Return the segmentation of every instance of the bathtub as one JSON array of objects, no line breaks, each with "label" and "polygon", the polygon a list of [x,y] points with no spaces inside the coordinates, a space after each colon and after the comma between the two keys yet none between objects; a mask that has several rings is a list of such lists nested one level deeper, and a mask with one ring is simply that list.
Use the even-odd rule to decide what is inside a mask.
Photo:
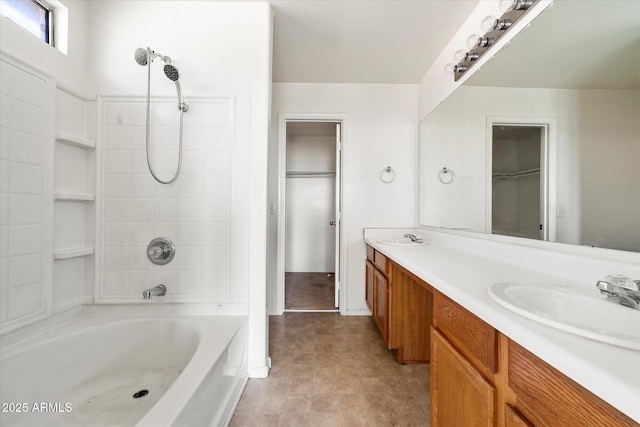
[{"label": "bathtub", "polygon": [[55,327],[42,330],[7,345],[5,339],[0,357],[0,426],[137,426],[141,427],[178,426],[227,426],[247,380],[247,355],[246,316],[174,315],[112,315],[90,314],[85,311],[82,315]]}]

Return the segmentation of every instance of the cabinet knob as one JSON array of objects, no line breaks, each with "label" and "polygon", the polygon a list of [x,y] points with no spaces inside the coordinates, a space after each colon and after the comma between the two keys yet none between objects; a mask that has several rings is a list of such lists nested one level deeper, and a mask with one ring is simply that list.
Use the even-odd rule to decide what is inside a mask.
[{"label": "cabinet knob", "polygon": [[331,221],[328,223],[332,226],[335,226],[336,225],[336,221],[334,220],[332,221]]}]

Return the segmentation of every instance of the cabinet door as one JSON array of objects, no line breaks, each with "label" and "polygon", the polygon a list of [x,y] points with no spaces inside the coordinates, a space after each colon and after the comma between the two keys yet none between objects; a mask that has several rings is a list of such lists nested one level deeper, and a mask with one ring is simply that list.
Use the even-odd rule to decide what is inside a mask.
[{"label": "cabinet door", "polygon": [[366,302],[373,315],[374,311],[374,288],[373,290],[374,274],[375,268],[371,262],[367,261],[366,264]]},{"label": "cabinet door", "polygon": [[437,330],[432,329],[431,338],[432,353],[431,360],[431,427],[440,427],[463,426],[468,427],[490,427],[494,425],[495,389]]},{"label": "cabinet door", "polygon": [[505,408],[505,427],[531,427],[533,426],[516,411],[508,405],[505,405],[504,410]]},{"label": "cabinet door", "polygon": [[379,271],[375,268],[374,273],[374,289],[375,295],[374,314],[374,318],[385,342],[388,344],[388,301],[389,283],[387,278]]}]

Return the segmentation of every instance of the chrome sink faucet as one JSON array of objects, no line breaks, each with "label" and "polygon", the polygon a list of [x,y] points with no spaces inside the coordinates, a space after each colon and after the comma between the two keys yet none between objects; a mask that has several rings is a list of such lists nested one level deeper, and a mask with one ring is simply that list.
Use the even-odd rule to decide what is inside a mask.
[{"label": "chrome sink faucet", "polygon": [[156,286],[147,290],[143,291],[143,299],[145,300],[149,300],[154,296],[164,296],[166,293],[166,289],[165,285],[161,284],[160,284]]},{"label": "chrome sink faucet", "polygon": [[607,296],[607,300],[635,309],[640,309],[640,280],[634,280],[622,275],[615,274],[606,276],[605,280],[601,280],[596,283],[596,285],[602,294]]},{"label": "chrome sink faucet", "polygon": [[412,242],[419,243],[423,243],[423,239],[417,235],[415,234],[410,233],[406,233],[405,235],[404,233],[404,237],[409,238]]}]

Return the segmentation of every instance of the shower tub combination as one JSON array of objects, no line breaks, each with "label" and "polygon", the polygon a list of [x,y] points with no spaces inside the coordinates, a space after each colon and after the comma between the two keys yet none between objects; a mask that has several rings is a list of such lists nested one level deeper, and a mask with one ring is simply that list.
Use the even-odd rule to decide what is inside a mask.
[{"label": "shower tub combination", "polygon": [[85,315],[5,346],[0,357],[0,394],[2,403],[0,425],[7,426],[222,426],[228,424],[247,380],[247,357],[246,316],[157,316],[148,310],[156,307],[146,307],[135,316],[127,306],[127,315],[104,315],[85,308]]}]

